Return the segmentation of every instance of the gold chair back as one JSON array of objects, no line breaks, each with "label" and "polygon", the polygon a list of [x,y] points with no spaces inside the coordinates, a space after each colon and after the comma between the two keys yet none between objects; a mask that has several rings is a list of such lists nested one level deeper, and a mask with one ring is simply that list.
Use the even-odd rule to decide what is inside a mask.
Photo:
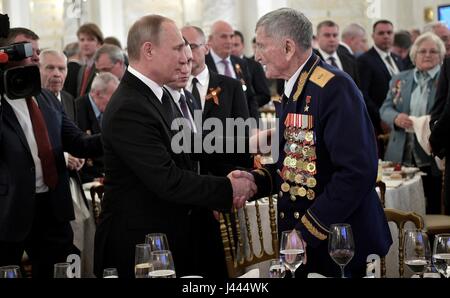
[{"label": "gold chair back", "polygon": [[[404,277],[404,227],[407,222],[412,222],[416,228],[422,230],[424,227],[424,222],[422,217],[418,214],[414,212],[406,212],[399,210],[395,209],[385,208],[384,211],[388,222],[394,222],[398,228],[398,239],[399,245],[398,249],[399,259],[399,275],[401,278]],[[384,256],[381,260],[381,277],[386,277],[386,265]]]},{"label": "gold chair back", "polygon": [[386,188],[386,184],[382,181],[377,181],[376,184],[376,189],[377,187],[380,191],[380,200],[382,204],[383,208],[385,208],[385,204]]},{"label": "gold chair back", "polygon": [[[104,186],[103,184],[99,184],[97,185],[93,185],[90,189],[90,194],[92,202],[93,212],[94,217],[96,225],[98,226],[101,209],[101,203],[103,198],[104,190]],[[96,197],[98,197],[98,202],[96,198]]]},{"label": "gold chair back", "polygon": [[[233,210],[233,214],[223,213],[220,214],[220,229],[224,250],[228,274],[229,278],[234,278],[244,274],[247,267],[272,259],[279,257],[279,244],[277,230],[276,213],[274,199],[270,196],[268,212],[269,213],[272,253],[268,253],[264,243],[260,206],[257,200],[255,202],[256,222],[258,233],[258,239],[253,239],[251,231],[252,231],[251,225],[254,221],[250,221],[249,216],[248,207],[243,207],[243,221],[241,221],[237,210]],[[259,241],[261,248],[261,252],[255,252],[253,245],[253,241]],[[243,228],[246,235],[242,235]],[[248,251],[244,248],[248,247]]]}]

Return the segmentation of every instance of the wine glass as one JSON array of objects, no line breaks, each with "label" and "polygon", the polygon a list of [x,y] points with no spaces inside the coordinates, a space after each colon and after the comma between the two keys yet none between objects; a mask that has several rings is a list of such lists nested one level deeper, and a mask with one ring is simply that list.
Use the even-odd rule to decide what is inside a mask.
[{"label": "wine glass", "polygon": [[292,278],[295,278],[295,272],[298,267],[302,264],[305,253],[304,243],[300,232],[295,230],[283,231],[281,237],[280,252],[281,258],[283,262],[287,269],[289,269],[292,275]]},{"label": "wine glass", "polygon": [[160,233],[151,233],[153,234],[148,234],[145,239],[145,243],[150,245],[151,249],[151,251],[165,250],[169,250],[169,247],[167,238],[166,234]]},{"label": "wine glass", "polygon": [[424,273],[430,263],[429,259],[430,253],[430,247],[427,234],[420,230],[406,230],[404,237],[404,254],[405,260],[404,262],[414,273],[419,274],[420,277],[423,278]]},{"label": "wine glass", "polygon": [[135,254],[135,278],[149,278],[149,272],[152,266],[151,267],[151,262],[150,258],[151,248],[150,244],[138,244],[136,245]]},{"label": "wine glass", "polygon": [[118,272],[116,268],[106,268],[105,270],[104,268],[103,274],[103,278],[118,278]]},{"label": "wine glass", "polygon": [[6,266],[0,267],[0,278],[21,278],[20,266],[16,266],[10,265],[11,266]]},{"label": "wine glass", "polygon": [[285,266],[282,260],[280,259],[272,259],[271,261],[270,259],[269,272],[269,277],[272,278],[284,278],[285,276]]},{"label": "wine glass", "polygon": [[450,234],[437,234],[435,238],[433,249],[433,262],[435,267],[444,277],[449,278],[450,276]]},{"label": "wine glass", "polygon": [[70,263],[66,262],[61,262],[63,263],[58,263],[54,264],[54,278],[69,278],[69,271]]},{"label": "wine glass", "polygon": [[334,224],[330,226],[328,246],[328,250],[329,254],[334,261],[340,266],[341,272],[341,278],[345,278],[344,267],[350,262],[354,255],[354,243],[352,230],[350,224]]},{"label": "wine glass", "polygon": [[160,250],[158,251],[151,251],[151,257],[152,267],[149,273],[150,278],[175,278],[176,276],[174,264],[171,252],[167,250]]}]

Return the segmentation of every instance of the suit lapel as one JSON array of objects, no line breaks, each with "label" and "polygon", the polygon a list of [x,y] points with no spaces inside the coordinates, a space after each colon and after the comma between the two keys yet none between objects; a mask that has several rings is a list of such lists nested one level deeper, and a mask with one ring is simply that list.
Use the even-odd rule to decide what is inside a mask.
[{"label": "suit lapel", "polygon": [[389,81],[391,79],[391,75],[384,62],[378,53],[375,49],[376,48],[372,48],[370,51],[371,54],[374,58],[379,66],[379,67],[385,74]]},{"label": "suit lapel", "polygon": [[[208,87],[208,91],[211,89],[216,89],[218,86],[219,88],[219,78],[217,74],[212,72],[210,72],[210,77]],[[203,118],[205,119],[207,118],[209,113],[214,106],[215,105],[213,101],[214,100],[205,100],[205,105],[203,113]]]},{"label": "suit lapel", "polygon": [[211,70],[213,72],[218,73],[218,71],[215,63],[213,58],[212,57],[210,53],[209,54],[205,56],[205,61],[210,71]]},{"label": "suit lapel", "polygon": [[101,129],[91,103],[89,98],[87,95],[86,105],[87,103],[88,109],[88,118],[90,123],[92,123],[92,133],[95,134],[101,131]]},{"label": "suit lapel", "polygon": [[131,87],[139,91],[143,96],[147,98],[149,103],[153,106],[160,115],[167,127],[170,132],[171,128],[172,117],[169,117],[166,112],[161,103],[151,89],[145,84],[135,76],[127,71],[122,79],[122,81],[127,83],[131,85]]},{"label": "suit lapel", "polygon": [[414,74],[415,73],[411,72],[410,73],[403,81],[404,81],[404,85],[401,91],[401,97],[403,101],[403,111],[404,111],[408,114],[410,114],[411,95],[413,91],[414,79]]}]

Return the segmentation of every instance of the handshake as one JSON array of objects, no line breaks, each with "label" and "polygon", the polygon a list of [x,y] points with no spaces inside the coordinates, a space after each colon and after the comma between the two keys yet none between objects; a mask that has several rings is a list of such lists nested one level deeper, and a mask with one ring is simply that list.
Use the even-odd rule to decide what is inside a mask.
[{"label": "handshake", "polygon": [[239,209],[245,206],[246,201],[254,196],[257,192],[257,187],[254,178],[252,174],[248,172],[236,170],[230,173],[227,177],[229,178],[232,185],[233,193],[233,208]]}]

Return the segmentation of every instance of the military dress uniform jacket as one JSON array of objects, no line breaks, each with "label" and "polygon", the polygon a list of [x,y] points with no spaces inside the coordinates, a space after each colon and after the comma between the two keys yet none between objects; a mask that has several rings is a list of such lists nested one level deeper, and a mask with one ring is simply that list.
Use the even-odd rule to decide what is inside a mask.
[{"label": "military dress uniform jacket", "polygon": [[375,184],[377,173],[377,160],[375,136],[361,93],[348,75],[320,60],[316,55],[312,54],[301,73],[289,99],[276,104],[276,113],[281,122],[278,134],[280,155],[278,161],[272,167],[253,171],[258,188],[257,198],[272,193],[279,193],[278,206],[278,233],[295,228],[300,231],[307,244],[307,264],[300,267],[301,273],[314,272],[336,276],[339,268],[328,255],[328,234],[330,225],[336,223],[347,223],[352,226],[355,243],[355,255],[347,267],[355,275],[364,274],[367,255],[371,254],[386,255],[392,242],[390,233],[381,203],[375,190]]}]

